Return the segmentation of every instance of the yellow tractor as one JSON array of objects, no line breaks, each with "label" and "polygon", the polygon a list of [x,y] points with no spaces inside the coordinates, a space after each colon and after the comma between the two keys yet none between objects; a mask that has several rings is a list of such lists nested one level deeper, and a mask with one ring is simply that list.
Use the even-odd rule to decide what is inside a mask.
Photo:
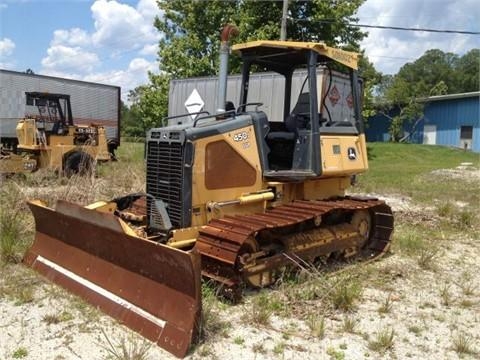
[{"label": "yellow tractor", "polygon": [[32,100],[37,106],[39,113],[37,117],[30,117],[20,120],[16,128],[18,144],[15,152],[2,151],[0,162],[0,173],[32,172],[40,168],[48,168],[58,171],[62,171],[67,175],[91,171],[95,161],[106,161],[111,160],[112,156],[109,152],[104,127],[93,124],[89,126],[73,124],[70,95],[36,92],[26,92],[26,96]]},{"label": "yellow tractor", "polygon": [[[308,43],[284,41],[256,41],[234,46],[232,51],[241,56],[243,63],[240,105],[235,109],[225,110],[226,68],[230,29],[222,33],[219,113],[148,131],[146,147],[146,194],[133,194],[105,202],[98,202],[84,207],[59,200],[54,210],[37,201],[29,203],[37,224],[35,242],[23,261],[50,279],[78,294],[175,355],[183,358],[197,333],[201,318],[201,277],[219,283],[234,297],[242,286],[261,287],[272,285],[284,268],[318,260],[325,262],[347,258],[375,259],[388,249],[393,228],[391,208],[379,199],[345,196],[354,176],[368,168],[364,130],[361,115],[361,83],[357,75],[357,54],[329,47],[323,43]],[[248,103],[249,75],[252,69],[273,71],[285,76],[283,119],[268,119],[258,103]],[[351,113],[336,119],[324,104],[330,86],[325,76],[332,63],[345,68],[349,74]],[[292,74],[297,69],[307,69],[304,85],[292,102]]]}]

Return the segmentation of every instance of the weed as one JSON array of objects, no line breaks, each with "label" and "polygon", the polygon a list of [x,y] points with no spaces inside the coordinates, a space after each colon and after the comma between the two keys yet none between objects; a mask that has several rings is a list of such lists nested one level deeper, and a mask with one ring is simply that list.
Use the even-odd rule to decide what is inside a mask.
[{"label": "weed", "polygon": [[445,283],[441,289],[440,292],[441,301],[442,305],[447,306],[451,305],[452,301],[452,295],[450,290],[451,288],[450,284],[446,283]]},{"label": "weed", "polygon": [[312,336],[322,339],[325,335],[325,320],[323,316],[313,315],[312,315],[307,318],[306,323],[310,330]]},{"label": "weed", "polygon": [[438,205],[436,210],[438,215],[444,217],[451,217],[453,214],[455,210],[455,206],[450,202],[445,202],[440,205]]},{"label": "weed", "polygon": [[330,357],[330,359],[335,360],[344,360],[345,358],[345,354],[343,351],[337,350],[336,349],[332,347],[328,347],[326,352]]},{"label": "weed", "polygon": [[394,244],[396,244],[402,253],[409,255],[413,255],[418,254],[421,250],[425,248],[425,243],[421,235],[416,231],[411,230],[407,230],[399,233],[396,238]]},{"label": "weed", "polygon": [[31,275],[32,271],[27,268],[14,265],[7,265],[1,269],[4,269],[4,274],[0,273],[0,277],[3,281],[0,282],[0,298],[6,298],[11,301],[17,306],[26,304],[31,302],[34,300],[35,286],[41,282],[38,277],[32,277]]},{"label": "weed", "polygon": [[468,296],[476,294],[475,293],[475,285],[472,281],[466,280],[461,283],[460,286],[464,295]]},{"label": "weed", "polygon": [[65,311],[60,314],[47,314],[41,319],[49,325],[52,324],[57,324],[61,322],[68,321],[73,319],[73,315],[70,313]]},{"label": "weed", "polygon": [[268,293],[263,292],[254,298],[252,302],[250,311],[246,312],[244,317],[247,321],[251,321],[257,324],[266,325],[270,322],[270,318],[274,311],[272,307],[272,303],[270,299]]},{"label": "weed", "polygon": [[229,325],[229,323],[225,322],[220,316],[216,308],[217,308],[218,299],[216,294],[219,290],[209,283],[203,283],[202,286],[202,319],[199,330],[200,334],[200,339],[203,339],[207,337],[210,337],[221,332],[226,329]]},{"label": "weed", "polygon": [[342,324],[342,328],[344,332],[350,333],[354,334],[356,331],[359,321],[359,320],[354,318],[353,316],[347,315],[346,315],[343,320]]},{"label": "weed", "polygon": [[428,248],[420,250],[420,254],[418,259],[418,263],[421,268],[425,270],[434,270],[435,268],[435,261],[438,256],[439,251],[435,248]]},{"label": "weed", "polygon": [[30,239],[28,235],[29,227],[27,223],[28,220],[25,211],[24,197],[19,187],[14,183],[9,183],[0,187],[0,258],[5,263],[18,263],[23,255],[23,253],[29,244]]},{"label": "weed", "polygon": [[476,354],[476,352],[473,346],[473,341],[472,337],[462,332],[459,332],[453,335],[452,336],[452,340],[453,350],[459,354],[468,354],[472,355]]},{"label": "weed", "polygon": [[33,302],[34,298],[34,292],[32,287],[22,287],[16,292],[15,305],[18,306]]},{"label": "weed", "polygon": [[420,326],[416,325],[412,325],[408,327],[408,330],[417,336],[421,335],[422,329]]},{"label": "weed", "polygon": [[121,360],[144,360],[148,359],[148,353],[151,346],[151,343],[143,339],[140,341],[137,340],[132,333],[129,339],[123,337],[113,342],[109,338],[106,333],[102,330],[103,335],[106,341],[106,344],[100,344],[101,347],[107,351],[108,355],[108,359]]},{"label": "weed", "polygon": [[368,346],[370,350],[378,352],[383,353],[392,348],[394,344],[394,340],[395,334],[393,328],[384,328],[378,332],[373,340],[369,341]]},{"label": "weed", "polygon": [[260,342],[252,345],[252,351],[255,353],[265,354],[266,352],[265,348],[264,347],[263,343]]},{"label": "weed", "polygon": [[462,301],[461,299],[460,306],[464,308],[469,308],[473,307],[476,303],[477,302],[467,299],[463,299]]},{"label": "weed", "polygon": [[27,349],[23,347],[19,347],[13,352],[12,357],[16,359],[18,359],[23,358],[28,356],[28,351]]},{"label": "weed", "polygon": [[378,309],[378,312],[384,314],[386,313],[390,313],[393,307],[393,306],[390,294],[389,294],[384,301],[380,306]]},{"label": "weed", "polygon": [[60,317],[60,321],[64,322],[72,320],[75,317],[72,314],[67,311],[65,311],[61,313]]},{"label": "weed", "polygon": [[361,286],[359,282],[352,282],[348,283],[344,282],[334,288],[331,294],[331,301],[335,309],[339,309],[345,311],[349,311],[353,309],[355,304],[355,301],[360,298],[362,291]]},{"label": "weed", "polygon": [[274,346],[273,351],[274,354],[279,355],[283,354],[286,346],[287,345],[283,342],[279,342]]},{"label": "weed", "polygon": [[211,346],[206,344],[202,344],[198,349],[197,352],[200,357],[207,357],[210,359],[216,358],[214,356],[213,350]]},{"label": "weed", "polygon": [[244,337],[238,336],[234,338],[234,343],[237,345],[243,345],[245,341],[243,338]]},{"label": "weed", "polygon": [[470,229],[474,225],[476,216],[475,217],[475,213],[467,209],[464,209],[456,215],[456,226],[461,230],[466,230]]},{"label": "weed", "polygon": [[60,317],[56,314],[48,314],[44,316],[43,316],[42,320],[48,324],[46,325],[57,324],[61,322]]}]

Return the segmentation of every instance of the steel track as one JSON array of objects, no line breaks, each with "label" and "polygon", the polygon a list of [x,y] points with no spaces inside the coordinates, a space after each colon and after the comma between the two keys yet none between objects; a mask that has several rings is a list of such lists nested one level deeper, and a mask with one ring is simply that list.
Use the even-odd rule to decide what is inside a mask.
[{"label": "steel track", "polygon": [[[362,258],[367,261],[371,261],[383,255],[389,249],[393,227],[393,217],[391,209],[385,202],[374,198],[344,197],[330,200],[314,201],[296,201],[267,210],[263,213],[248,215],[225,216],[224,218],[211,220],[208,225],[202,228],[196,243],[196,247],[202,255],[202,275],[207,278],[219,283],[228,288],[235,289],[242,283],[242,272],[248,271],[248,275],[255,274],[255,270],[246,270],[239,266],[239,258],[245,250],[245,246],[259,233],[266,230],[292,229],[301,224],[325,218],[335,211],[351,212],[358,210],[369,210],[372,220],[369,241],[361,252]],[[278,268],[292,263],[292,257],[304,259],[313,253],[310,249],[292,254],[278,253],[255,262],[261,267]],[[329,243],[324,245],[323,252],[335,251],[340,247],[346,248],[350,245],[346,239],[344,245],[337,245],[343,241],[339,239],[336,245]],[[233,293],[238,293],[237,289]]]}]

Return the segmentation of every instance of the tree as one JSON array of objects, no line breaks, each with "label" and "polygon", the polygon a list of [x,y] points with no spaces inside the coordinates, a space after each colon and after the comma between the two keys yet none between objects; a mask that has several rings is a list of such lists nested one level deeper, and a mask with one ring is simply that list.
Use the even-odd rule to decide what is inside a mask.
[{"label": "tree", "polygon": [[376,88],[381,82],[382,78],[382,74],[376,70],[373,64],[369,60],[367,56],[363,52],[359,62],[359,72],[361,77],[363,81],[363,93],[362,114],[364,121],[367,121],[369,117],[371,117],[375,115],[377,111],[375,105],[375,99],[374,92]]},{"label": "tree", "polygon": [[[236,24],[240,31],[237,41],[241,42],[260,39],[269,40],[279,38],[283,1],[207,1],[189,0],[179,1],[159,0],[158,5],[163,12],[163,17],[156,19],[155,26],[164,36],[159,45],[160,69],[175,78],[215,75],[218,70],[219,35],[222,27],[227,23]],[[354,27],[350,27],[345,23],[359,21],[353,16],[364,0],[316,0],[312,1],[289,1],[289,18],[294,19],[289,22],[287,30],[287,38],[299,41],[324,41],[330,45],[341,45],[358,51],[360,42],[366,34]],[[231,72],[239,72],[239,61],[232,61]]]},{"label": "tree", "polygon": [[[220,31],[225,24],[232,23],[238,27],[240,32],[237,42],[263,39],[270,40],[279,38],[283,1],[221,1],[217,0],[209,1],[189,0],[179,1],[159,0],[158,5],[163,14],[162,18],[156,18],[154,25],[163,35],[158,51],[160,75],[149,74],[150,83],[136,88],[133,93],[136,99],[131,107],[131,111],[138,113],[141,118],[141,127],[126,128],[136,133],[161,124],[161,119],[167,115],[169,79],[199,76],[211,76],[218,73],[219,61]],[[299,41],[325,41],[328,45],[340,46],[353,50],[359,50],[359,43],[366,34],[354,27],[350,27],[346,23],[358,21],[354,16],[358,8],[366,0],[316,0],[312,1],[289,1],[289,18],[294,19],[288,23],[287,38]],[[230,73],[240,72],[240,60],[232,56],[230,63]]]},{"label": "tree", "polygon": [[379,87],[376,102],[378,107],[382,109],[382,114],[391,119],[390,134],[393,141],[406,141],[403,131],[405,124],[412,124],[412,133],[423,116],[424,103],[418,100],[431,96],[465,92],[478,90],[480,50],[474,49],[461,57],[452,53],[446,53],[437,49],[432,49],[425,52],[422,56],[412,63],[405,64],[395,76],[384,76]]},{"label": "tree", "polygon": [[128,124],[126,129],[126,133],[131,136],[139,136],[144,137],[147,131],[152,128],[164,125],[161,121],[168,115],[168,95],[170,78],[167,74],[155,75],[149,72],[149,84],[140,86],[131,91],[128,96],[131,103],[130,111],[130,115],[134,121]]},{"label": "tree", "polygon": [[413,130],[423,116],[424,104],[417,101],[418,99],[415,95],[415,89],[402,77],[387,75],[383,77],[378,89],[379,95],[376,100],[377,107],[380,113],[390,120],[390,125],[389,130],[392,142],[401,142],[406,140],[403,131],[405,124],[410,123],[414,120],[417,121],[412,125]]},{"label": "tree", "polygon": [[472,49],[463,56],[458,60],[455,66],[459,87],[459,92],[471,92],[480,90],[480,83],[479,85],[480,77],[480,49]]}]

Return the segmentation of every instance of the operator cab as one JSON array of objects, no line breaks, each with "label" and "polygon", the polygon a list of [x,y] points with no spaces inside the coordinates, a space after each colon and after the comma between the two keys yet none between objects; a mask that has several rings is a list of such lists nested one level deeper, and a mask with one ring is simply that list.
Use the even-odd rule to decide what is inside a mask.
[{"label": "operator cab", "polygon": [[27,104],[31,104],[37,106],[39,116],[36,117],[36,125],[38,130],[47,133],[45,134],[64,135],[68,133],[68,127],[73,125],[72,113],[70,101],[70,95],[39,92],[26,92]]},{"label": "operator cab", "polygon": [[[287,180],[300,180],[321,176],[322,169],[321,164],[320,143],[323,134],[357,135],[363,132],[363,128],[360,109],[360,84],[357,73],[357,54],[329,47],[322,43],[306,43],[283,41],[256,41],[248,43],[236,45],[231,49],[241,55],[243,64],[239,111],[254,115],[258,143],[260,144],[260,155],[264,171],[264,176],[270,179]],[[249,75],[254,71],[272,71],[282,75],[285,79],[283,115],[283,119],[268,119],[262,111],[248,112]],[[331,63],[341,64],[350,71],[348,82],[350,87],[348,103],[351,109],[351,118],[336,114],[328,108],[326,97],[332,85],[332,74]],[[299,70],[306,74],[299,92],[291,86],[294,72]]]}]

